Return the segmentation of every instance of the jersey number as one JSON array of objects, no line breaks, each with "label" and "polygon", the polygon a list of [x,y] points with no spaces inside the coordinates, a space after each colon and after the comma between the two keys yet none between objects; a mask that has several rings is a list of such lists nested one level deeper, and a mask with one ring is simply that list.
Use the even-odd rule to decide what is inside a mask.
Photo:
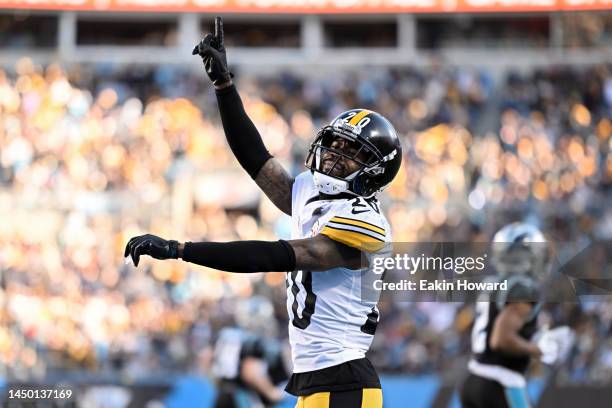
[{"label": "jersey number", "polygon": [[[308,271],[293,271],[291,274],[291,291],[293,295],[292,311],[294,316],[292,323],[296,328],[305,329],[311,324],[311,317],[315,311],[315,305],[317,297],[312,290],[312,272]],[[298,274],[300,277],[299,282],[305,291],[305,298],[303,307],[300,314],[298,311],[300,307],[298,300],[298,295],[301,289],[298,283]]]},{"label": "jersey number", "polygon": [[[292,322],[293,326],[303,330],[310,325],[312,316],[315,312],[315,306],[317,298],[312,289],[312,272],[308,271],[295,271],[290,273],[290,279],[291,283],[288,282],[288,286],[290,285],[293,297],[292,308],[293,317]],[[377,308],[373,307],[367,317],[366,321],[359,329],[364,333],[374,335],[378,324],[379,313]],[[304,287],[305,293],[304,304],[299,314],[300,304],[298,300],[298,295],[301,291],[299,283]]]},{"label": "jersey number", "polygon": [[486,347],[486,339],[487,335],[486,330],[489,318],[489,302],[478,301],[476,304],[476,316],[474,326],[473,326],[471,339],[472,343],[472,349],[473,353],[478,354],[484,352]]},{"label": "jersey number", "polygon": [[[358,127],[362,128],[369,124],[371,120],[370,119],[370,118],[366,116],[361,119],[357,125]],[[354,112],[352,112],[348,113],[345,119],[348,122],[350,118],[354,117],[358,112],[356,111]]]}]

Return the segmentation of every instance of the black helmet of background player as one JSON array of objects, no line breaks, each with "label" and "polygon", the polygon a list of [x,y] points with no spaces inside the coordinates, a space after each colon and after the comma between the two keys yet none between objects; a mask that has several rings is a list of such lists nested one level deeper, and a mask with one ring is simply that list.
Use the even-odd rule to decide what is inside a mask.
[{"label": "black helmet of background player", "polygon": [[547,241],[541,231],[536,227],[528,223],[516,222],[507,225],[500,229],[494,236],[492,246],[493,264],[498,272],[503,275],[529,275],[542,278],[548,270],[549,253]]},{"label": "black helmet of background player", "polygon": [[[324,127],[319,131],[310,148],[306,161],[306,166],[312,171],[315,184],[320,192],[329,195],[335,195],[346,192],[367,198],[372,197],[387,186],[393,179],[400,168],[402,157],[402,148],[398,137],[394,128],[386,118],[375,112],[363,109],[354,109],[345,112],[336,117],[329,125]],[[341,157],[351,160],[360,165],[358,170],[344,177],[333,176],[332,174]],[[332,147],[332,143],[338,138],[346,139],[356,147],[355,153],[348,154],[339,149]],[[326,151],[332,153],[335,161],[327,170],[323,171],[323,162],[322,157]]]}]

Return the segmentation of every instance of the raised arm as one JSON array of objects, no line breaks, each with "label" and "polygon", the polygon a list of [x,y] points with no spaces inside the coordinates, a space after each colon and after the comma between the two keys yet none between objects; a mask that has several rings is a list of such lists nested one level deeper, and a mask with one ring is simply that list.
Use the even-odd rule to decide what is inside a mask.
[{"label": "raised arm", "polygon": [[291,211],[292,188],[294,180],[287,172],[277,159],[270,158],[261,169],[254,181],[277,207],[286,214],[291,215]]},{"label": "raised arm", "polygon": [[126,246],[124,256],[130,256],[137,267],[141,255],[148,255],[158,259],[176,259],[181,258],[185,261],[229,272],[280,272],[298,270],[322,271],[341,266],[356,270],[361,267],[361,254],[359,250],[335,241],[321,234],[311,238],[287,241],[239,241],[222,243],[212,242],[180,243],[176,241],[168,241],[156,236],[148,234],[132,238]]},{"label": "raised arm", "polygon": [[239,95],[234,85],[230,85],[216,91],[223,126],[228,143],[233,153],[241,165],[254,180],[261,189],[280,210],[287,214],[291,215],[291,196],[293,179],[282,166],[268,151],[264,145],[259,133],[245,111]]},{"label": "raised arm", "polygon": [[227,66],[226,53],[223,43],[223,26],[221,17],[216,17],[215,22],[215,33],[206,35],[202,41],[194,48],[193,53],[201,56],[207,73],[215,87],[223,127],[229,146],[240,164],[255,181],[262,190],[280,210],[287,214],[291,214],[291,195],[293,180],[278,161],[272,157],[265,147],[258,131],[246,112],[236,88],[232,81],[232,75]]}]

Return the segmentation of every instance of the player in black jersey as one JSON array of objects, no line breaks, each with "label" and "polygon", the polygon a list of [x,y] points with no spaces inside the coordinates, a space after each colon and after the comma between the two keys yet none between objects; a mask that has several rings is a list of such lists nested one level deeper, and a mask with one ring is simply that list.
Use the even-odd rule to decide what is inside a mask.
[{"label": "player in black jersey", "polygon": [[537,329],[537,318],[540,307],[540,296],[539,279],[548,267],[548,248],[543,234],[534,226],[523,223],[513,223],[504,227],[495,235],[493,245],[493,263],[499,275],[497,280],[507,280],[508,284],[507,290],[482,294],[476,305],[476,317],[472,333],[472,345],[473,357],[468,366],[469,374],[461,389],[461,402],[463,408],[522,408],[531,406],[526,393],[526,381],[524,375],[532,358],[540,358],[547,363],[555,363],[567,349],[571,338],[566,327],[550,330],[537,343],[532,340]]},{"label": "player in black jersey", "polygon": [[236,312],[236,320],[239,327],[226,327],[220,331],[215,344],[212,373],[217,383],[217,394],[214,408],[252,408],[273,406],[284,398],[284,394],[279,385],[285,383],[288,378],[288,374],[281,350],[281,344],[270,336],[274,334],[270,321],[274,319],[272,305],[266,298],[255,296],[247,300],[242,301],[238,306]]}]

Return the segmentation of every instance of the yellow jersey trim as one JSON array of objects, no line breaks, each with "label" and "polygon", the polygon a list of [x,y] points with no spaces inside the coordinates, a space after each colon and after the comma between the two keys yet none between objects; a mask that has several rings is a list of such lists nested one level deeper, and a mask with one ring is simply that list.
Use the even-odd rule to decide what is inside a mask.
[{"label": "yellow jersey trim", "polygon": [[360,227],[380,234],[385,235],[385,230],[382,228],[370,223],[360,220],[348,218],[338,216],[334,216],[330,221],[341,224],[351,225]]},{"label": "yellow jersey trim", "polygon": [[386,241],[355,231],[343,230],[328,226],[325,226],[321,232],[321,234],[326,236],[336,241],[363,251],[370,252],[375,252],[384,247]]}]

